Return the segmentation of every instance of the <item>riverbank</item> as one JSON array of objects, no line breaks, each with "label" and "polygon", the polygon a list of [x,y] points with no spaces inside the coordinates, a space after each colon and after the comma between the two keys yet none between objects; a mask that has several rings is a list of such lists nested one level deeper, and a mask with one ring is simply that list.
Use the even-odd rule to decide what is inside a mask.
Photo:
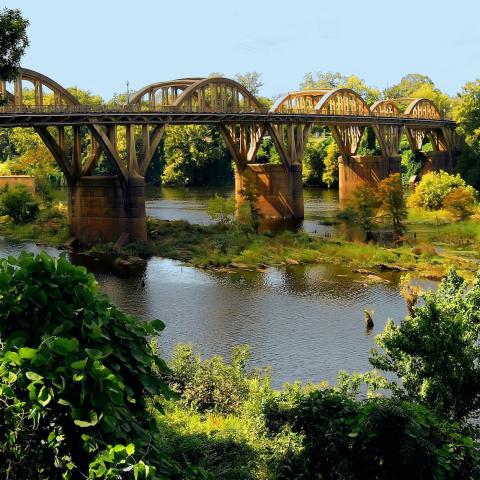
[{"label": "riverbank", "polygon": [[[257,235],[234,226],[225,229],[217,225],[199,225],[181,221],[170,221],[149,218],[148,223],[149,242],[130,243],[118,251],[112,244],[97,245],[83,252],[92,255],[114,255],[120,257],[145,257],[158,256],[181,261],[197,267],[220,270],[263,270],[268,267],[303,264],[339,264],[355,269],[373,270],[369,273],[388,270],[411,271],[420,277],[437,280],[442,277],[450,265],[454,265],[468,277],[472,277],[478,266],[478,246],[480,242],[480,224],[474,220],[464,222],[450,223],[448,216],[442,211],[433,215],[412,210],[407,231],[423,230],[418,241],[407,240],[402,246],[394,247],[381,246],[377,244],[347,241],[340,238],[326,238],[301,232],[284,231],[276,234],[265,233]],[[48,246],[62,246],[68,238],[68,227],[64,211],[57,209],[42,211],[36,221],[22,225],[15,225],[4,218],[0,225],[0,235],[17,240],[29,241]]]}]

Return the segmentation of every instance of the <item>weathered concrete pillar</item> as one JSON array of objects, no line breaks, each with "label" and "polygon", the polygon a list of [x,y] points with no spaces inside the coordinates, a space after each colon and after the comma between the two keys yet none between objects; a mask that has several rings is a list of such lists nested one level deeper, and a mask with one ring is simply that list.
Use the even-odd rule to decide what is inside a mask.
[{"label": "weathered concrete pillar", "polygon": [[396,173],[400,173],[400,157],[390,157],[387,159],[381,156],[353,156],[346,160],[339,156],[339,199],[342,201],[350,199],[353,191],[359,186],[366,183],[373,186],[391,174]]},{"label": "weathered concrete pillar", "polygon": [[304,218],[303,186],[302,177],[302,166],[299,164],[294,164],[287,170],[283,165],[269,164],[249,164],[241,171],[235,168],[235,186],[237,205],[240,205],[244,200],[243,192],[249,182],[253,183],[253,187],[257,196],[257,207],[262,217],[272,219],[281,219]]},{"label": "weathered concrete pillar", "polygon": [[441,170],[451,173],[453,172],[453,167],[449,153],[445,151],[434,151],[425,153],[426,160],[422,168],[419,173],[419,177],[428,172],[434,171],[437,172]]},{"label": "weathered concrete pillar", "polygon": [[147,239],[145,204],[145,187],[143,178],[130,178],[127,186],[124,191],[117,176],[85,176],[77,180],[69,190],[69,222],[71,236],[76,237],[82,244],[90,244],[98,242],[116,242],[122,235],[127,234],[130,241]]}]

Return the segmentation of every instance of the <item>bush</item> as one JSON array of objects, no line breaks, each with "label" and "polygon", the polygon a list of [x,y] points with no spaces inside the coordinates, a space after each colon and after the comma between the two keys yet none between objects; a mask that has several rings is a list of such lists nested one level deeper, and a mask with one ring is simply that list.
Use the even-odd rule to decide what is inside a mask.
[{"label": "bush", "polygon": [[249,376],[246,371],[246,364],[249,358],[249,351],[247,346],[237,346],[232,349],[231,363],[224,363],[222,356],[215,356],[202,362],[200,355],[194,355],[191,345],[179,345],[175,348],[170,365],[171,373],[168,378],[172,389],[181,395],[182,402],[187,406],[193,408],[202,413],[207,412],[215,412],[223,414],[235,413],[248,396],[249,388]]},{"label": "bush", "polygon": [[210,218],[215,221],[224,228],[228,228],[232,224],[234,220],[236,208],[236,203],[235,198],[225,198],[215,193],[214,197],[209,200],[207,204],[207,213]]},{"label": "bush", "polygon": [[443,207],[454,216],[461,220],[465,220],[472,216],[475,212],[476,200],[474,192],[472,188],[457,187],[453,190],[444,198]]},{"label": "bush", "polygon": [[[363,231],[367,233],[371,231],[374,217],[379,204],[377,199],[375,190],[369,184],[363,184],[356,188],[352,193],[352,204],[351,208],[353,209],[354,216]],[[348,211],[344,215],[348,216]]]},{"label": "bush", "polygon": [[377,188],[377,199],[379,206],[379,212],[386,216],[391,222],[396,233],[400,233],[402,229],[402,223],[407,217],[406,203],[405,202],[403,188],[400,174],[392,174],[380,181]]},{"label": "bush", "polygon": [[146,408],[147,399],[154,396],[158,399],[169,397],[171,392],[158,373],[166,374],[166,365],[149,347],[148,338],[159,333],[164,325],[158,320],[146,322],[120,312],[99,290],[94,278],[82,268],[73,266],[63,256],[55,260],[42,251],[37,257],[23,252],[17,260],[11,257],[0,262],[0,394],[0,472],[3,478],[53,479],[94,478],[116,479],[128,477],[154,478],[156,469],[167,477],[176,477],[175,468],[155,445],[157,430]]},{"label": "bush", "polygon": [[35,218],[39,210],[39,206],[31,192],[27,189],[25,185],[20,184],[11,188],[5,187],[0,194],[0,215],[8,215],[13,221],[16,224],[24,223]]},{"label": "bush", "polygon": [[408,206],[413,207],[418,207],[430,210],[437,210],[443,208],[443,203],[448,194],[457,188],[462,188],[474,196],[476,192],[471,186],[467,186],[464,180],[458,175],[452,175],[440,170],[440,172],[430,172],[424,175],[412,194],[408,199]]},{"label": "bush", "polygon": [[[478,478],[479,445],[471,437],[464,435],[454,425],[441,422],[427,408],[396,399],[377,398],[364,401],[355,400],[341,393],[330,390],[317,390],[300,398],[297,403],[283,410],[281,417],[285,426],[301,437],[301,449],[296,453],[291,451],[284,457],[278,478],[293,479],[321,478],[326,480],[347,479],[363,480],[374,478],[380,480],[402,480],[408,478],[419,480],[436,478],[449,479],[471,479]],[[270,401],[266,416],[269,426],[269,415],[274,414],[278,423],[278,411],[273,409]]]}]

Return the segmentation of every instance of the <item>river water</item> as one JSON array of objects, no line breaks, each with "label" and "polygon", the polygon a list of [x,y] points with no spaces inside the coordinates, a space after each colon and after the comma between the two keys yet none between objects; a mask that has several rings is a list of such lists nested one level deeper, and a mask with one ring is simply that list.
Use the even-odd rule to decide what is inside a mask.
[{"label": "river water", "polygon": [[[180,342],[192,343],[202,355],[209,356],[217,354],[228,356],[232,346],[242,344],[251,345],[251,367],[272,367],[272,382],[277,388],[284,382],[297,380],[317,382],[323,380],[334,382],[339,369],[361,372],[369,369],[368,354],[373,345],[374,335],[382,331],[388,318],[399,320],[405,316],[406,310],[398,291],[398,274],[390,273],[381,275],[388,283],[366,285],[362,276],[343,266],[291,266],[278,269],[270,268],[263,273],[251,272],[222,273],[196,269],[168,259],[154,258],[129,273],[117,272],[111,264],[94,260],[83,255],[72,255],[73,263],[86,265],[95,275],[102,289],[116,305],[128,312],[147,318],[160,318],[168,325],[159,342],[164,355],[168,358],[174,345]],[[205,206],[213,191],[206,189],[155,188],[148,192],[147,215],[165,219],[185,219],[195,223],[208,223]],[[321,224],[332,217],[338,208],[337,192],[315,189],[305,191],[306,209],[305,230],[328,234],[333,227]],[[0,243],[0,256],[15,255],[22,250],[39,251],[40,247],[3,240]],[[371,332],[366,332],[363,320],[363,309],[373,309],[375,326]],[[219,193],[230,194],[230,189],[215,189]],[[58,249],[46,248],[50,254],[59,254]]]}]

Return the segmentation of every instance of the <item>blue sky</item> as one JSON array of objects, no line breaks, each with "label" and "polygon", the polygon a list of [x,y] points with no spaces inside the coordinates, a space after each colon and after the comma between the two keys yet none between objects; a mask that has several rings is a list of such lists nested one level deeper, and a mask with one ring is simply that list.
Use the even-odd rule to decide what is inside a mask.
[{"label": "blue sky", "polygon": [[464,83],[480,77],[480,0],[400,0],[326,1],[242,0],[237,2],[230,0],[129,0],[8,0],[3,3],[10,8],[20,8],[30,21],[29,34],[31,44],[22,62],[23,66],[42,72],[65,86],[76,86],[110,98],[114,92],[125,92],[127,79],[132,90],[157,81],[189,76],[205,76],[212,72],[220,72],[230,77],[248,71],[262,72],[262,95],[272,96],[297,88],[305,73],[330,70],[357,75],[381,89],[398,82],[404,74],[417,72],[429,75],[440,88],[450,94],[458,92]]}]

